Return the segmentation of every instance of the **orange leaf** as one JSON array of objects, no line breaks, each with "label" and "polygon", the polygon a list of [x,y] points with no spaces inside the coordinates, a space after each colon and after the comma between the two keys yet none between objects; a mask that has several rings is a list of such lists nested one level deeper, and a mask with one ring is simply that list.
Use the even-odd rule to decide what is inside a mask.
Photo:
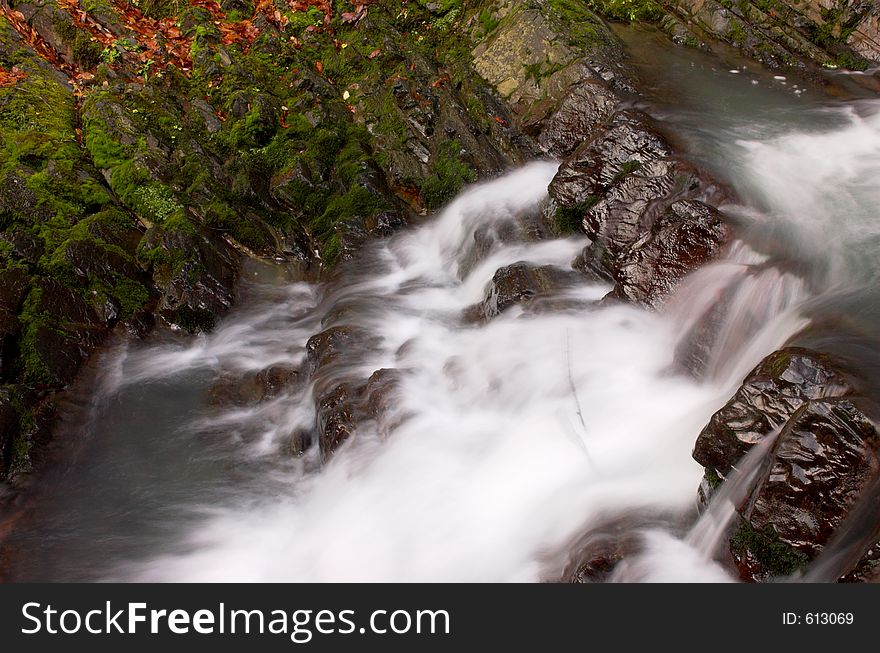
[{"label": "orange leaf", "polygon": [[319,74],[323,74],[324,70],[323,63],[319,60],[315,62],[315,67],[317,71]]}]

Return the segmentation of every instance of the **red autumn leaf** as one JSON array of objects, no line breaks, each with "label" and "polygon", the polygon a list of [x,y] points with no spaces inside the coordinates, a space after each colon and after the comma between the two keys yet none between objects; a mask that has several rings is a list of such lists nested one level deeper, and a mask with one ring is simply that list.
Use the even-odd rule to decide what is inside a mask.
[{"label": "red autumn leaf", "polygon": [[324,70],[323,63],[319,60],[315,62],[315,67],[317,71],[319,74],[323,74]]},{"label": "red autumn leaf", "polygon": [[381,54],[381,50],[382,49],[378,48],[369,54],[369,59],[374,59],[377,57]]}]

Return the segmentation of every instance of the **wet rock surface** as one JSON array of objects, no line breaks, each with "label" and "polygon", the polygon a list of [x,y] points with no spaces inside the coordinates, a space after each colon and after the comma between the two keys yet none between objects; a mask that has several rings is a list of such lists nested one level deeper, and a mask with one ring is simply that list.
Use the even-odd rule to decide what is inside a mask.
[{"label": "wet rock surface", "polygon": [[[706,467],[710,486],[727,476],[750,448],[767,437],[776,438],[761,466],[758,478],[747,500],[738,509],[740,520],[730,540],[730,550],[744,580],[761,580],[793,573],[815,558],[832,538],[836,530],[862,498],[865,488],[880,476],[880,441],[871,415],[876,409],[860,395],[859,382],[826,356],[801,348],[787,348],[770,355],[747,377],[737,394],[713,418],[697,439],[693,457]],[[870,567],[870,551],[863,560],[840,573],[858,576]],[[867,552],[874,539],[859,544]]]},{"label": "wet rock surface", "polygon": [[681,44],[710,48],[718,41],[726,43],[770,68],[806,68],[819,65],[832,68],[846,68],[863,71],[871,62],[880,60],[878,21],[879,10],[875,3],[820,0],[806,0],[802,2],[775,0],[768,2],[747,1],[732,4],[715,0],[674,0],[664,5],[667,14],[661,23],[664,30]]},{"label": "wet rock surface", "polygon": [[575,287],[584,281],[582,274],[552,266],[536,266],[525,263],[516,263],[499,269],[494,275],[485,299],[479,306],[479,315],[484,320],[489,320],[516,305],[533,310],[539,310],[542,304],[553,301],[555,295],[567,288]]},{"label": "wet rock surface", "polygon": [[740,388],[727,404],[713,415],[708,425],[702,430],[695,444],[694,457],[700,464],[723,477],[727,476],[732,466],[744,456],[752,446],[786,424],[796,411],[810,401],[855,394],[855,381],[836,366],[829,358],[815,352],[798,348],[786,348],[769,355],[747,376]]},{"label": "wet rock surface", "polygon": [[726,196],[726,191],[706,174],[678,157],[668,142],[654,127],[647,115],[628,110],[616,113],[599,133],[581,145],[564,160],[549,189],[559,213],[571,221],[578,221],[593,242],[581,258],[581,267],[615,280],[614,297],[656,308],[688,273],[716,257],[733,234],[714,205]]}]

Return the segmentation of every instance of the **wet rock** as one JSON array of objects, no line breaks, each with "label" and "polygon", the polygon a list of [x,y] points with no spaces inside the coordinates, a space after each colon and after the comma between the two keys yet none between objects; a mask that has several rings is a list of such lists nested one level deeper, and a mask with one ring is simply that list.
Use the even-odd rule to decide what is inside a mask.
[{"label": "wet rock", "polygon": [[617,282],[615,296],[634,302],[656,307],[671,293],[688,273],[713,259],[730,237],[730,231],[718,211],[712,207],[697,201],[683,200],[672,204],[651,227],[649,233],[638,241],[621,256],[617,266],[615,277]]},{"label": "wet rock", "polygon": [[259,371],[246,373],[242,375],[226,375],[214,383],[209,390],[209,400],[212,404],[220,406],[239,406],[254,405],[273,399],[298,386],[301,380],[301,373],[298,367],[285,364],[276,364]]},{"label": "wet rock", "polygon": [[698,437],[693,454],[695,460],[724,478],[730,470],[752,446],[786,423],[805,403],[814,400],[845,396],[855,393],[855,381],[836,366],[830,358],[809,350],[791,347],[775,352],[767,357],[747,376],[739,390],[724,407],[714,414]]},{"label": "wet rock", "polygon": [[350,383],[343,383],[320,396],[316,403],[316,422],[319,445],[322,456],[325,460],[344,442],[351,436],[356,427],[358,406],[362,389]]},{"label": "wet rock", "polygon": [[[550,186],[550,193],[559,206],[569,207],[579,205],[593,198],[598,202],[610,188],[616,185],[631,173],[671,156],[672,152],[668,143],[650,124],[648,118],[639,112],[622,111],[615,114],[608,128],[580,146],[562,163]],[[662,166],[646,169],[649,177],[664,177],[669,171]],[[601,218],[591,219],[590,229],[597,235],[602,231]],[[661,195],[662,189],[654,192],[654,197]]]},{"label": "wet rock", "polygon": [[31,280],[30,276],[26,270],[20,267],[11,266],[0,270],[0,309],[4,309],[14,314],[17,313],[27,293],[30,288]]},{"label": "wet rock", "polygon": [[352,326],[335,326],[325,330],[309,339],[306,344],[307,358],[313,376],[317,370],[337,361],[350,349],[363,341],[364,335],[362,331]]},{"label": "wet rock", "polygon": [[873,423],[857,405],[857,399],[842,397],[810,401],[800,408],[785,425],[770,456],[770,469],[753,490],[749,507],[740,514],[758,531],[772,529],[779,541],[812,558],[829,539],[859,497],[866,484],[880,473],[880,439]]},{"label": "wet rock", "polygon": [[5,224],[7,220],[26,222],[33,220],[44,220],[51,217],[51,212],[46,206],[42,205],[33,190],[27,186],[27,179],[21,174],[14,172],[9,172],[0,181],[0,224]]},{"label": "wet rock", "polygon": [[370,417],[389,429],[399,424],[399,419],[392,419],[396,412],[395,395],[398,391],[401,380],[401,374],[399,370],[383,368],[373,373],[365,385],[363,395],[363,411]]},{"label": "wet rock", "polygon": [[[158,312],[169,321],[191,332],[211,330],[218,316],[226,312],[233,303],[233,293],[239,270],[238,255],[222,242],[208,235],[181,231],[163,231],[159,237],[158,248],[165,252],[170,261],[177,257],[181,251],[186,253],[187,259],[180,266],[164,263],[155,267],[153,277],[154,283],[161,293]],[[149,233],[146,244],[153,245]]]},{"label": "wet rock", "polygon": [[407,220],[400,212],[392,210],[383,211],[369,218],[365,221],[365,225],[371,236],[387,236],[407,225]]},{"label": "wet rock", "polygon": [[0,240],[11,245],[12,253],[14,257],[33,266],[38,265],[39,261],[45,250],[43,242],[41,239],[22,229],[16,229],[0,234]]},{"label": "wet rock", "polygon": [[400,381],[400,371],[393,369],[380,369],[373,373],[366,382],[348,381],[341,383],[318,397],[316,403],[316,427],[322,460],[327,460],[339,446],[350,438],[358,428],[369,422],[375,425],[380,436],[387,436],[388,432],[400,424],[403,418],[396,409],[395,397]]},{"label": "wet rock", "polygon": [[[828,357],[809,350],[791,347],[771,354],[746,378],[736,395],[711,420],[697,440],[693,457],[706,467],[706,478],[717,484],[753,445],[778,432],[776,439],[758,471],[757,479],[746,501],[737,508],[740,520],[730,541],[730,551],[743,579],[758,580],[790,574],[804,567],[819,554],[859,502],[877,500],[864,492],[880,487],[880,440],[872,417],[877,408],[860,395],[860,382]],[[871,570],[870,547],[876,540],[876,529],[869,529],[866,540],[847,545],[859,547],[854,558],[835,571],[854,580]],[[857,557],[865,551],[869,553],[859,561]]]},{"label": "wet rock", "polygon": [[781,0],[770,5],[759,3],[742,3],[732,4],[715,0],[674,0],[663,7],[673,15],[663,24],[666,31],[687,45],[697,45],[703,41],[719,40],[727,43],[770,68],[798,67],[808,68],[816,64],[834,67],[851,66],[861,69],[865,58],[880,61],[878,22],[879,9],[871,2],[834,3],[823,0]]},{"label": "wet rock", "polygon": [[519,262],[499,269],[494,275],[485,299],[480,306],[480,312],[484,320],[489,320],[515,305],[528,305],[538,298],[546,297],[568,286],[572,286],[582,279],[581,275],[552,266],[536,266],[523,262]]},{"label": "wet rock", "polygon": [[566,156],[582,143],[591,139],[598,127],[611,117],[618,103],[616,95],[601,81],[593,79],[585,79],[577,83],[542,127],[538,142],[549,153],[555,156]]},{"label": "wet rock", "polygon": [[124,256],[118,252],[108,248],[99,246],[84,240],[73,240],[64,247],[63,256],[72,272],[82,280],[97,279],[111,286],[118,277],[136,279],[141,276],[141,271],[131,258]]},{"label": "wet rock", "polygon": [[593,242],[574,263],[575,267],[600,279],[611,278],[617,283],[613,298],[657,307],[689,272],[715,257],[731,235],[721,215],[708,201],[719,201],[725,191],[706,174],[676,157],[671,146],[644,114],[629,110],[616,113],[607,125],[565,159],[550,186],[550,193],[558,209],[581,219],[585,232]]}]

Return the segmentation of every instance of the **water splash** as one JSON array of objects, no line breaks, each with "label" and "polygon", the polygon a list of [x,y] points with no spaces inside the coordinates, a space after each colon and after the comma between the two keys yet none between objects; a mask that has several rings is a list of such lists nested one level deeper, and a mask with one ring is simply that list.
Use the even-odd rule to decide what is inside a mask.
[{"label": "water splash", "polygon": [[[611,288],[588,280],[560,295],[581,300],[560,311],[524,312],[516,306],[485,324],[462,325],[462,311],[482,299],[496,269],[521,261],[565,269],[587,241],[582,238],[529,242],[522,235],[544,201],[556,164],[537,163],[464,193],[434,221],[366,252],[355,273],[327,288],[292,287],[282,307],[236,317],[189,349],[143,351],[129,360],[125,378],[134,383],[196,367],[250,369],[275,361],[299,362],[308,335],[331,325],[354,325],[371,334],[370,342],[333,374],[368,374],[375,369],[393,367],[402,372],[395,404],[408,417],[388,435],[364,425],[320,471],[290,476],[266,494],[248,493],[213,509],[198,508],[197,525],[167,553],[119,567],[113,577],[142,580],[538,580],[562,566],[567,544],[608,514],[647,509],[681,513],[691,506],[702,469],[689,458],[695,435],[726,397],[727,388],[667,374],[679,335],[676,320],[633,307],[595,304]],[[254,438],[259,455],[266,455],[293,428],[307,428],[314,419],[312,389],[308,388],[255,409],[229,411],[212,417],[212,426],[275,433]],[[747,364],[755,364],[767,351],[742,353]],[[789,335],[777,324],[773,343]]]}]

